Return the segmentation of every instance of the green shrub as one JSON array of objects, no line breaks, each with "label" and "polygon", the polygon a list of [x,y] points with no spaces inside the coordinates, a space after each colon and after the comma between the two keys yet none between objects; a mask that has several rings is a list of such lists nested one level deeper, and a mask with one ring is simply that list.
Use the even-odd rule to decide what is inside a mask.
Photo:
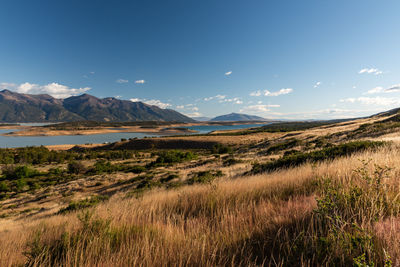
[{"label": "green shrub", "polygon": [[170,181],[176,178],[179,178],[179,175],[175,174],[169,174],[169,175],[165,177],[160,179],[161,184],[162,183],[165,183]]},{"label": "green shrub", "polygon": [[167,164],[180,163],[185,161],[189,161],[194,159],[198,157],[193,153],[189,151],[190,152],[185,152],[177,150],[172,150],[170,151],[164,151],[160,152],[157,154],[158,156],[155,162],[153,163],[158,164]]},{"label": "green shrub", "polygon": [[131,172],[137,174],[144,172],[147,170],[146,167],[138,165],[133,165],[135,166],[128,166],[125,171],[126,172]]},{"label": "green shrub", "polygon": [[27,185],[27,183],[25,179],[23,178],[21,178],[17,180],[15,184],[16,186],[17,191],[20,192],[24,190]]},{"label": "green shrub", "polygon": [[367,149],[373,149],[381,146],[385,144],[384,142],[364,141],[356,141],[342,144],[306,153],[297,153],[286,155],[274,161],[269,162],[264,164],[254,163],[251,172],[254,173],[267,172],[276,170],[282,168],[294,167],[307,162],[317,162],[325,160],[330,160],[334,159],[338,157],[350,155],[357,152],[363,151]]},{"label": "green shrub", "polygon": [[290,139],[290,140],[272,145],[268,148],[266,152],[267,154],[271,154],[275,153],[298,146],[302,144],[302,141],[297,139]]},{"label": "green shrub", "polygon": [[10,191],[10,189],[8,185],[5,181],[1,181],[3,182],[0,182],[0,193],[10,192],[8,191]]},{"label": "green shrub", "polygon": [[75,174],[80,174],[86,172],[86,168],[81,162],[75,161],[73,161],[69,163],[67,167],[68,173]]},{"label": "green shrub", "polygon": [[243,161],[238,159],[237,159],[233,157],[228,157],[224,159],[223,162],[223,166],[230,166],[235,164],[240,163]]},{"label": "green shrub", "polygon": [[78,201],[72,201],[67,207],[60,210],[59,213],[60,214],[61,214],[74,211],[92,207],[95,206],[101,202],[108,200],[110,198],[107,196],[93,196],[93,197]]},{"label": "green shrub", "polygon": [[226,145],[222,144],[217,144],[213,146],[212,153],[217,154],[223,154],[232,153],[232,148]]},{"label": "green shrub", "polygon": [[2,171],[5,178],[5,179],[12,180],[16,179],[27,178],[35,176],[39,174],[40,173],[36,170],[24,165],[25,166],[16,166],[18,167],[12,166],[7,166],[3,167]]},{"label": "green shrub", "polygon": [[200,183],[210,183],[215,179],[218,177],[224,176],[221,170],[214,171],[208,170],[209,171],[205,171],[195,172],[191,178],[187,180],[187,183],[191,185],[191,184]]}]

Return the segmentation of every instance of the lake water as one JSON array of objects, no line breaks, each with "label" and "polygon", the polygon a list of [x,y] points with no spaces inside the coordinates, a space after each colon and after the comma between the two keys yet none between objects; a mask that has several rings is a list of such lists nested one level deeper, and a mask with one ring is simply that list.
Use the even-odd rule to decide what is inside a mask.
[{"label": "lake water", "polygon": [[[118,141],[122,139],[152,137],[159,136],[159,135],[143,133],[109,133],[105,134],[84,135],[48,136],[23,136],[19,137],[11,136],[4,136],[0,135],[0,148],[8,148],[32,146],[49,145],[72,144],[86,144],[91,143],[96,144],[108,142],[109,143]],[[263,126],[259,124],[244,124],[240,125],[222,125],[200,126],[185,127],[197,131],[195,134],[202,134],[220,130],[226,130],[243,129]],[[16,129],[1,129],[0,134],[16,131]]]},{"label": "lake water", "polygon": [[261,127],[261,126],[269,124],[270,123],[267,123],[263,124],[249,124],[229,125],[206,125],[196,126],[184,127],[192,130],[199,131],[195,134],[204,134],[209,133],[214,131],[225,130],[235,130],[252,128],[257,127]]}]

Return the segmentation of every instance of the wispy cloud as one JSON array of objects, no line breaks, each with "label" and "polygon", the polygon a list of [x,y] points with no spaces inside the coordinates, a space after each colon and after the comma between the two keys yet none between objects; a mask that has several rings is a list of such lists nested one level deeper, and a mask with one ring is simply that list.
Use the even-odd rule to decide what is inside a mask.
[{"label": "wispy cloud", "polygon": [[318,83],[317,81],[313,87],[316,88],[320,86],[321,84],[321,83],[319,80]]},{"label": "wispy cloud", "polygon": [[285,89],[280,89],[280,90],[275,92],[271,92],[267,90],[264,91],[264,95],[267,96],[276,96],[288,94],[294,91],[293,90],[292,88],[283,88]]},{"label": "wispy cloud", "polygon": [[351,98],[341,99],[340,102],[345,103],[360,103],[364,105],[386,106],[396,105],[400,105],[400,98],[396,98],[392,97],[393,98],[383,97],[378,96],[376,97],[365,97]]},{"label": "wispy cloud", "polygon": [[207,97],[202,100],[206,101],[210,101],[214,99],[220,99],[218,100],[225,99],[226,97],[226,95],[219,95],[218,93],[218,95],[210,97]]},{"label": "wispy cloud", "polygon": [[250,96],[255,96],[256,97],[261,96],[262,92],[259,90],[253,92],[252,93],[251,91]]},{"label": "wispy cloud", "polygon": [[130,82],[128,81],[130,80],[122,79],[117,79],[116,82],[117,83],[122,84]]},{"label": "wispy cloud", "polygon": [[26,82],[21,84],[7,83],[0,83],[0,89],[8,89],[19,93],[30,94],[48,94],[56,98],[65,98],[83,93],[88,91],[92,88],[88,87],[80,88],[71,88],[67,86],[56,83],[50,83],[46,85],[42,85],[30,83]]},{"label": "wispy cloud", "polygon": [[370,74],[379,75],[383,73],[382,71],[376,68],[364,68],[360,70],[359,73],[360,74]]},{"label": "wispy cloud", "polygon": [[278,91],[272,92],[268,90],[263,90],[265,91],[258,90],[250,93],[250,96],[258,97],[262,95],[267,96],[276,96],[288,94],[294,91],[293,90],[292,88],[283,88]]},{"label": "wispy cloud", "polygon": [[232,71],[229,71],[225,73],[225,76],[230,76],[232,73]]},{"label": "wispy cloud", "polygon": [[240,108],[240,112],[247,113],[259,113],[257,114],[268,112],[272,109],[269,108],[277,108],[281,106],[279,105],[250,105],[245,107],[241,109]]},{"label": "wispy cloud", "polygon": [[130,101],[135,102],[141,102],[145,103],[149,105],[152,105],[157,106],[164,109],[172,106],[171,105],[171,104],[160,101],[161,100],[149,99],[149,100],[147,99],[131,98]]},{"label": "wispy cloud", "polygon": [[181,109],[187,111],[191,111],[195,112],[199,111],[199,108],[193,104],[191,103],[184,105],[177,105],[176,107],[177,109]]},{"label": "wispy cloud", "polygon": [[144,80],[137,80],[136,79],[135,84],[143,84],[147,82]]},{"label": "wispy cloud", "polygon": [[225,102],[236,104],[243,104],[243,100],[242,102],[241,98],[237,97],[233,98],[226,98],[219,100],[219,103],[227,103]]},{"label": "wispy cloud", "polygon": [[92,71],[90,72],[88,73],[90,74],[84,74],[83,77],[85,78],[89,78],[89,75],[94,75],[95,73],[96,72]]},{"label": "wispy cloud", "polygon": [[400,90],[400,84],[395,84],[397,85],[393,85],[385,90],[385,92],[399,92]]},{"label": "wispy cloud", "polygon": [[198,117],[203,116],[203,114],[199,112],[194,112],[190,113],[182,113],[185,115],[189,117]]},{"label": "wispy cloud", "polygon": [[385,93],[389,93],[400,92],[400,84],[395,84],[388,88],[386,88],[386,89],[380,86],[374,88],[366,92],[365,94],[374,94]]},{"label": "wispy cloud", "polygon": [[371,89],[364,94],[375,94],[384,92],[384,88],[379,86],[380,87],[376,87],[372,89]]}]

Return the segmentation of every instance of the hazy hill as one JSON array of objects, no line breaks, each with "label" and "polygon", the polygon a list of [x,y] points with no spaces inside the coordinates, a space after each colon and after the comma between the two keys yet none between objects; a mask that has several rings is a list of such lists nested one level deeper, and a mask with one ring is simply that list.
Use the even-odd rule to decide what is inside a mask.
[{"label": "hazy hill", "polygon": [[64,99],[56,99],[49,95],[40,95],[20,94],[6,90],[0,91],[0,122],[53,122],[76,121],[86,120],[105,121],[168,121],[191,122],[194,120],[180,113],[170,109],[162,109],[156,106],[149,105],[141,102],[133,102],[125,100],[119,100],[111,97],[102,99],[87,94],[71,97]]},{"label": "hazy hill", "polygon": [[231,113],[229,114],[218,116],[210,120],[211,121],[269,121],[266,119],[258,116],[252,115],[243,114],[235,113]]},{"label": "hazy hill", "polygon": [[212,119],[209,117],[190,117],[193,119],[197,121],[209,121]]}]

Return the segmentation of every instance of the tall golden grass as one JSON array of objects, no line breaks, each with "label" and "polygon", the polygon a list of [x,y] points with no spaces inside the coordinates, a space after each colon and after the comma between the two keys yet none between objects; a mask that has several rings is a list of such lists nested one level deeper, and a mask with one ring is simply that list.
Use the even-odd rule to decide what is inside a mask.
[{"label": "tall golden grass", "polygon": [[[400,221],[395,211],[391,214],[378,211],[373,214],[380,214],[373,222],[365,220],[367,212],[356,206],[351,210],[341,206],[338,215],[353,217],[358,212],[361,221],[356,225],[372,235],[373,246],[353,247],[350,252],[331,240],[329,249],[320,247],[321,234],[332,237],[331,229],[335,229],[339,235],[350,233],[356,235],[353,230],[345,230],[350,227],[345,224],[337,228],[325,217],[320,216],[321,207],[318,201],[328,194],[321,191],[319,184],[322,178],[329,179],[336,185],[344,185],[339,193],[348,193],[347,189],[355,185],[361,188],[367,188],[363,182],[354,178],[360,176],[354,170],[362,166],[361,159],[368,162],[364,169],[366,174],[373,176],[376,169],[375,165],[392,167],[386,174],[383,181],[389,193],[389,200],[397,201],[400,185],[399,172],[400,152],[395,145],[381,149],[317,164],[307,164],[294,168],[271,173],[233,179],[223,179],[208,185],[189,186],[177,190],[153,191],[138,199],[115,196],[111,200],[96,207],[93,211],[54,216],[38,220],[16,221],[0,234],[0,266],[12,266],[24,264],[31,266],[190,266],[254,266],[258,265],[277,266],[313,266],[321,264],[347,265],[349,261],[372,262],[378,265],[389,262],[389,255],[393,264],[400,264],[400,254],[399,237]],[[359,205],[367,203],[378,207],[366,197]]]}]

